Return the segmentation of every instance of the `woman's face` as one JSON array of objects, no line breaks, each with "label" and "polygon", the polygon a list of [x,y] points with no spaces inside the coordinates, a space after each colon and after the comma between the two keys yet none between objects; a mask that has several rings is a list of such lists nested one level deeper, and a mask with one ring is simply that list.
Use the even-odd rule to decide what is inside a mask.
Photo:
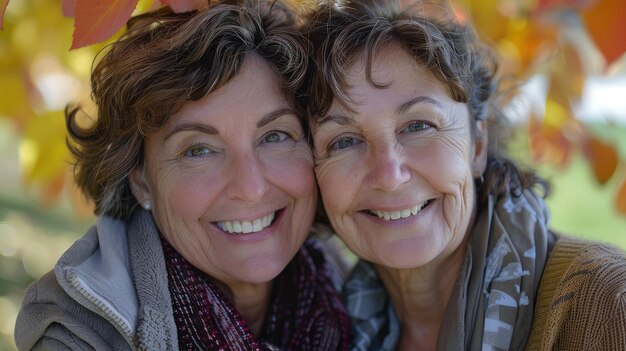
[{"label": "woman's face", "polygon": [[316,163],[315,170],[325,209],[334,228],[350,249],[366,260],[392,268],[410,268],[422,266],[438,258],[443,259],[456,250],[465,237],[475,205],[473,174],[483,156],[483,144],[475,142],[471,134],[467,104],[455,102],[444,85],[429,72],[420,66],[400,46],[391,45],[373,57],[372,78],[377,83],[386,84],[386,88],[376,88],[367,81],[363,61],[357,61],[349,71],[348,79],[352,113],[335,100],[327,116],[313,127]]},{"label": "woman's face", "polygon": [[268,282],[279,274],[299,249],[308,234],[314,214],[317,197],[311,154],[298,118],[279,89],[279,78],[264,60],[252,55],[247,57],[239,73],[224,86],[200,100],[186,103],[156,134],[145,138],[145,160],[143,169],[137,169],[131,177],[134,194],[140,203],[146,200],[152,201],[152,214],[161,233],[188,261],[214,278],[230,286],[240,284]]}]

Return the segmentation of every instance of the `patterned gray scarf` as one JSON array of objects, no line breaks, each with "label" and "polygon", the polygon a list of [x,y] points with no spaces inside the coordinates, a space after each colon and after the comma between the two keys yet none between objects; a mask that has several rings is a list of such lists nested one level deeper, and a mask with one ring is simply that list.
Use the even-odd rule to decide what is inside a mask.
[{"label": "patterned gray scarf", "polygon": [[[531,191],[525,191],[520,197],[501,196],[497,201],[490,197],[486,206],[480,211],[471,235],[464,265],[458,278],[439,333],[437,350],[522,350],[529,336],[533,315],[535,297],[548,254],[548,211],[542,199]],[[394,351],[400,337],[400,327],[389,298],[374,268],[368,263],[362,261],[357,264],[344,288],[346,303],[352,322],[352,335],[351,350],[369,350]]]}]

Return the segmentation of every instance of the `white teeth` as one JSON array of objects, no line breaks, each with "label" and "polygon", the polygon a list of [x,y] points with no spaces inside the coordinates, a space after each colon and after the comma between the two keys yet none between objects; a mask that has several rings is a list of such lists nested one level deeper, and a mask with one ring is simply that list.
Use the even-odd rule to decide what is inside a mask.
[{"label": "white teeth", "polygon": [[220,221],[216,224],[224,231],[230,233],[245,234],[254,232],[258,232],[264,229],[270,225],[274,218],[275,214],[274,212],[263,217],[255,219],[252,221],[242,220],[244,221]]},{"label": "white teeth", "polygon": [[399,211],[391,211],[371,210],[370,212],[383,219],[387,221],[392,220],[396,220],[402,218],[406,218],[415,215],[423,209],[427,203],[427,201],[413,207],[409,208]]}]

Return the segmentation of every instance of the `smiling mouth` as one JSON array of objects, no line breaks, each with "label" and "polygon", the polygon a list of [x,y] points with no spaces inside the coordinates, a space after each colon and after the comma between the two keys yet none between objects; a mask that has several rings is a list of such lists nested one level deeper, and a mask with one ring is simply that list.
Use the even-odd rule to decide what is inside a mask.
[{"label": "smiling mouth", "polygon": [[406,209],[395,211],[371,210],[367,210],[370,214],[378,217],[386,221],[396,220],[401,219],[407,218],[415,215],[418,213],[431,203],[431,200],[427,200],[422,203]]},{"label": "smiling mouth", "polygon": [[214,223],[223,231],[232,234],[243,234],[254,233],[259,232],[270,226],[273,222],[277,212],[273,212],[267,215],[250,221],[246,220],[238,221],[236,220],[220,221]]}]

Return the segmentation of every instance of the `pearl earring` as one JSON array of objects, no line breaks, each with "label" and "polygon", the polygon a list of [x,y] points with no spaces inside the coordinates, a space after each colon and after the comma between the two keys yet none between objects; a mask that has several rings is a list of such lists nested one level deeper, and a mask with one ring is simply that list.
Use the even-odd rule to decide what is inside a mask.
[{"label": "pearl earring", "polygon": [[152,208],[151,202],[148,200],[146,200],[142,202],[142,206],[146,211],[150,211]]}]

